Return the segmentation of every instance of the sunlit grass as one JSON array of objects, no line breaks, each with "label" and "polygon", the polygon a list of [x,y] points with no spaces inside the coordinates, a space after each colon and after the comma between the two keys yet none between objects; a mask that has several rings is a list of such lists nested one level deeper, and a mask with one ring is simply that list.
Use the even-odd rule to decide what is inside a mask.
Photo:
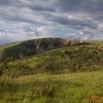
[{"label": "sunlit grass", "polygon": [[[0,87],[0,103],[103,103],[103,72],[92,72],[88,73],[84,72],[86,73],[81,73],[63,74],[56,75],[44,74],[39,74],[26,76],[22,76],[18,78],[15,78],[14,84],[12,86],[11,82],[11,78],[4,78],[2,82],[1,80]],[[92,101],[89,99],[93,97],[99,97],[102,99],[99,101]]]}]

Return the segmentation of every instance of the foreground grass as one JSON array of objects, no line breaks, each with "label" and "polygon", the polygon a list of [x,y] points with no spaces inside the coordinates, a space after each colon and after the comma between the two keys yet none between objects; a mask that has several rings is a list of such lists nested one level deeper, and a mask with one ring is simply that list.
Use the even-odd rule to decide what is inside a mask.
[{"label": "foreground grass", "polygon": [[[11,79],[9,78],[1,77],[0,80],[0,103],[103,103],[103,72],[84,72],[86,73],[81,73],[63,74],[54,75],[46,74],[39,74],[27,76],[23,76],[18,78],[15,78],[15,81],[13,85],[11,83]],[[102,99],[98,101],[92,101],[89,99],[94,97],[99,97]]]}]

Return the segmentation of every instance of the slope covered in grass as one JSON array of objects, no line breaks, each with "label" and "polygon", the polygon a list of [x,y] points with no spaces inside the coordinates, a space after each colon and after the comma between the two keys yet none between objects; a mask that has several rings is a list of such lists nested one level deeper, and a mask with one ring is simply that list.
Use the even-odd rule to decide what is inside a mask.
[{"label": "slope covered in grass", "polygon": [[39,54],[43,52],[55,49],[65,47],[63,46],[68,46],[77,44],[81,44],[80,41],[66,39],[54,38],[41,38],[43,39],[38,39],[30,40],[22,42],[20,42],[20,43],[16,45],[3,46],[1,46],[5,48],[1,49],[0,50],[1,51],[3,51],[0,57],[1,57],[0,60],[3,61],[7,58],[13,57],[15,59],[19,59],[25,57],[34,55]]},{"label": "slope covered in grass", "polygon": [[[84,72],[86,73],[81,73],[63,74],[54,75],[46,74],[40,74],[25,76],[20,77],[15,79],[15,81],[13,85],[11,83],[11,78],[7,78],[1,77],[0,80],[0,103],[103,103],[103,72],[94,72],[88,73]],[[90,100],[90,98],[94,98],[97,97],[101,98],[102,99],[98,101],[94,101]]]},{"label": "slope covered in grass", "polygon": [[75,46],[65,47],[49,51],[45,52],[42,53],[35,56],[27,57],[20,59],[16,60],[12,60],[6,63],[6,64],[4,63],[5,66],[2,68],[8,68],[5,73],[9,74],[16,70],[17,70],[19,74],[17,75],[26,75],[40,73],[45,73],[45,72],[53,74],[66,73],[70,72],[74,72],[97,71],[103,71],[103,48],[98,47],[81,45],[82,46]]},{"label": "slope covered in grass", "polygon": [[[80,41],[74,41],[72,42],[67,39],[66,40],[62,39],[40,39],[36,40],[32,40],[15,44],[10,44],[0,47],[0,55],[4,58],[4,62],[0,62],[0,103],[98,103],[103,103],[103,49],[103,42],[101,41],[87,41],[83,44],[80,43]],[[89,98],[96,98],[96,97],[101,99],[98,101],[94,101]],[[38,43],[40,43],[39,45],[38,47]],[[36,47],[36,49],[33,48]],[[30,55],[27,54],[30,53]],[[33,50],[38,50],[36,51]],[[12,58],[9,57],[14,57]]]},{"label": "slope covered in grass", "polygon": [[6,48],[8,48],[19,44],[20,43],[22,42],[14,42],[16,43],[12,43],[3,45],[0,46],[0,62],[1,60],[1,59]]}]

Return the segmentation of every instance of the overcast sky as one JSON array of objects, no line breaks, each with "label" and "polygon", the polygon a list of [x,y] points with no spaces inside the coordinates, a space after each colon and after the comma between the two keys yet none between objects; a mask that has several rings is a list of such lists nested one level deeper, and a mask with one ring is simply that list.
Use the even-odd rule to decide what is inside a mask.
[{"label": "overcast sky", "polygon": [[80,39],[84,40],[89,39],[103,39],[103,0],[0,0],[0,43],[14,42],[17,41],[23,40],[36,38],[51,37],[60,37],[74,39]]}]

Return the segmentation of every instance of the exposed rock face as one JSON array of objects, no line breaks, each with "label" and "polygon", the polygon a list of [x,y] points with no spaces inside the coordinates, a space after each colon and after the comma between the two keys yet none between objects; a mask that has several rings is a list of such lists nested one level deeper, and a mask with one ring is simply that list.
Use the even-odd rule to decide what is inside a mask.
[{"label": "exposed rock face", "polygon": [[84,43],[81,39],[80,43]]},{"label": "exposed rock face", "polygon": [[67,39],[63,39],[62,41],[64,45],[72,45],[81,44],[85,42],[76,40]]}]

